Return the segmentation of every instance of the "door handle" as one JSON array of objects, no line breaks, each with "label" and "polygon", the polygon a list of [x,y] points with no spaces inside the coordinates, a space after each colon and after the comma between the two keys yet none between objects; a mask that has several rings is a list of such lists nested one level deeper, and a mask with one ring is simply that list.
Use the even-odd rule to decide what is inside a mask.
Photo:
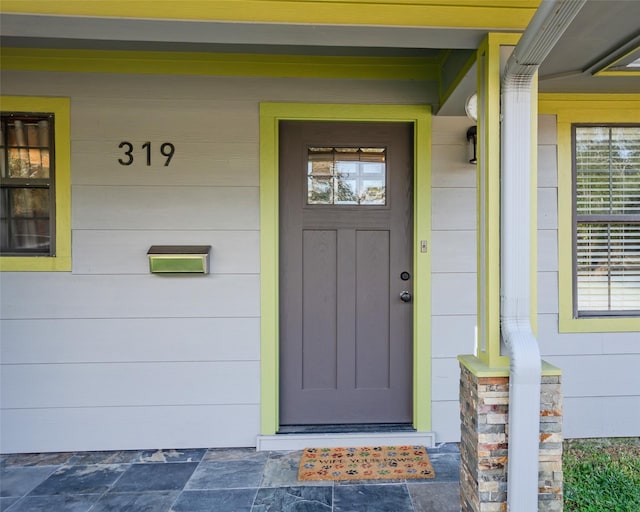
[{"label": "door handle", "polygon": [[400,298],[403,302],[408,303],[406,302],[411,302],[412,298],[412,294],[408,291],[405,290],[400,293]]}]

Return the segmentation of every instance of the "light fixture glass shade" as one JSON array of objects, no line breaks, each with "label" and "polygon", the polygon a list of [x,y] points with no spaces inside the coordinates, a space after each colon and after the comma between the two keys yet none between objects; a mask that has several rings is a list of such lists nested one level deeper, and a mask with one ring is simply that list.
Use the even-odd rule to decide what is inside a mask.
[{"label": "light fixture glass shade", "polygon": [[472,121],[477,122],[477,93],[473,93],[472,95],[468,97],[465,103],[465,110],[467,115]]}]

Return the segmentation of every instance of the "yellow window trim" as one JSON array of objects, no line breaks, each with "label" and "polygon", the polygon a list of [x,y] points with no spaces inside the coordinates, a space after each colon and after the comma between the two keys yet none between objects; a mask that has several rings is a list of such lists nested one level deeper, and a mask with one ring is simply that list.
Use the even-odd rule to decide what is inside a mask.
[{"label": "yellow window trim", "polygon": [[71,199],[70,176],[70,100],[66,98],[42,97],[1,96],[0,101],[1,111],[14,112],[40,112],[53,113],[55,117],[55,195],[56,217],[56,256],[0,256],[0,271],[71,271]]},{"label": "yellow window trim", "polygon": [[493,2],[479,2],[475,0],[245,0],[137,0],[133,2],[124,0],[81,1],[75,0],[2,0],[2,12],[49,15],[111,17],[155,19],[195,20],[238,22],[289,23],[406,26],[451,27],[471,28],[484,27],[519,30],[526,28],[541,0],[517,0]]},{"label": "yellow window trim", "polygon": [[559,300],[559,331],[568,333],[573,332],[629,332],[640,331],[640,317],[592,318],[574,318],[573,313],[572,217],[572,155],[571,128],[572,123],[640,123],[640,94],[540,94],[539,99],[539,114],[555,115],[557,120],[558,214]]}]

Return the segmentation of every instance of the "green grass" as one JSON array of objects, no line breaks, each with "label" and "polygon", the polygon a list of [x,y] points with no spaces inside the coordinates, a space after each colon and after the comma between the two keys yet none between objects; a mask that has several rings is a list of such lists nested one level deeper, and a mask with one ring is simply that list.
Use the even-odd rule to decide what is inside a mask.
[{"label": "green grass", "polygon": [[564,510],[568,512],[640,512],[640,438],[628,438],[626,439],[570,440],[565,442],[563,460],[564,484]]}]

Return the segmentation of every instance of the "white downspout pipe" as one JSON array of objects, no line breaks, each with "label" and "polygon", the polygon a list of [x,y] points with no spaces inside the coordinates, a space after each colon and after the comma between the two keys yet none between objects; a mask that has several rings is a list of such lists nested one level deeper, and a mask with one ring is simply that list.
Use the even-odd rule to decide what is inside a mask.
[{"label": "white downspout pipe", "polygon": [[533,78],[539,66],[578,12],[586,0],[543,0],[508,61],[502,83],[501,168],[501,333],[503,345],[510,359],[508,468],[507,510],[513,512],[533,512],[538,510],[538,467],[541,361],[538,343],[532,332],[530,313],[531,218],[530,214],[531,130],[532,123],[531,114],[532,90]]}]

